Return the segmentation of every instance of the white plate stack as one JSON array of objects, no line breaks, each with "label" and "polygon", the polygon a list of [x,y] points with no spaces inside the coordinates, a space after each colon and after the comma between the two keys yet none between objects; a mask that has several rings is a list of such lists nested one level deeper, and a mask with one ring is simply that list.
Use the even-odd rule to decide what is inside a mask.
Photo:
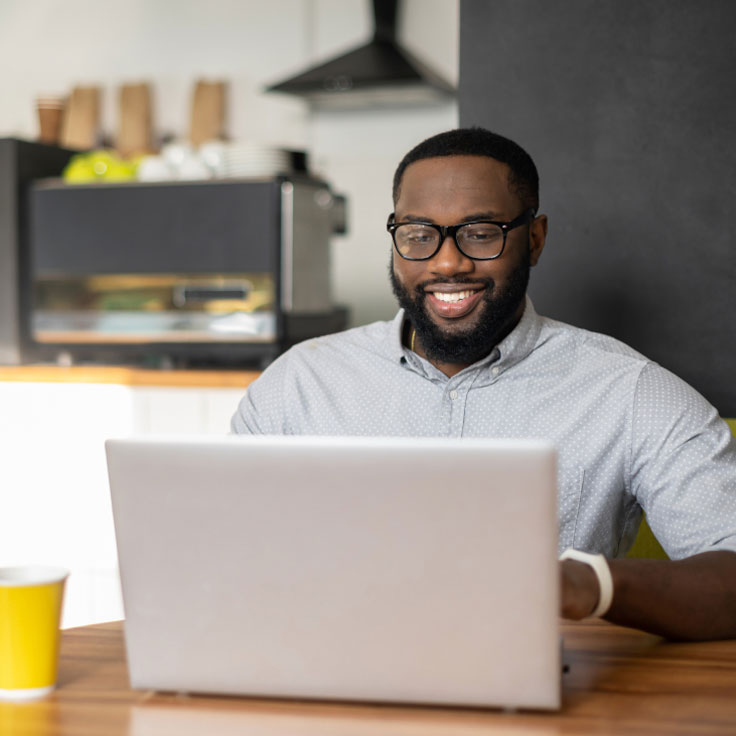
[{"label": "white plate stack", "polygon": [[291,173],[292,169],[291,154],[286,150],[254,143],[234,143],[225,146],[223,153],[223,167],[225,176],[231,178],[266,177]]}]

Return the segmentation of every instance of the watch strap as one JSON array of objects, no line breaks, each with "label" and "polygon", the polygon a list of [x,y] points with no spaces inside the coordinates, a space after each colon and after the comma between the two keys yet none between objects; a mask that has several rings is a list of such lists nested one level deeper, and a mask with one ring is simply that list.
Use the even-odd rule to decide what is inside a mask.
[{"label": "watch strap", "polygon": [[599,587],[599,597],[597,605],[589,617],[601,617],[607,613],[611,605],[613,598],[613,582],[611,572],[605,557],[601,554],[592,554],[570,548],[565,551],[560,557],[560,561],[567,559],[572,559],[588,565],[592,568],[596,575]]}]

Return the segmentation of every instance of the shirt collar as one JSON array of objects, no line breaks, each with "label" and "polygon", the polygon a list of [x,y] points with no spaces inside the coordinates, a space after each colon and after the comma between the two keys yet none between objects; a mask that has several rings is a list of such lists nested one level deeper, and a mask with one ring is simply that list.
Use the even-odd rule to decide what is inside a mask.
[{"label": "shirt collar", "polygon": [[542,319],[535,310],[531,300],[527,295],[525,299],[525,308],[519,323],[498,345],[499,356],[496,366],[506,368],[519,362],[529,355],[536,345],[542,328]]},{"label": "shirt collar", "polygon": [[[492,350],[490,354],[465,370],[476,369],[489,369],[491,365],[500,368],[506,369],[524,359],[534,348],[538,340],[542,327],[542,319],[535,310],[531,300],[527,295],[525,299],[525,307],[521,319],[514,329]],[[403,335],[405,320],[405,311],[400,309],[391,323],[389,349],[391,359],[397,362],[402,362],[416,356],[409,349],[403,345]]]},{"label": "shirt collar", "polygon": [[389,348],[391,359],[435,382],[443,382],[447,380],[446,376],[434,366],[402,343],[405,326],[405,311],[401,308],[391,323],[390,344]]},{"label": "shirt collar", "polygon": [[403,308],[398,310],[396,315],[390,324],[390,330],[389,351],[391,359],[400,362],[406,358],[408,349],[403,344],[403,335],[405,319],[405,313]]}]

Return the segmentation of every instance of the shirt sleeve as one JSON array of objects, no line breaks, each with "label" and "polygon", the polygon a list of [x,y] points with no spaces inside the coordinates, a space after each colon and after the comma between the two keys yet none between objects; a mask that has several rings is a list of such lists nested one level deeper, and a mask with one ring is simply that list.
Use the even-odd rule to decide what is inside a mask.
[{"label": "shirt sleeve", "polygon": [[655,536],[672,559],[681,559],[701,552],[724,549],[736,552],[736,440],[715,409],[694,389],[670,372],[650,362],[643,369],[637,382],[632,415],[631,480],[633,492],[644,511]]},{"label": "shirt sleeve", "polygon": [[287,428],[286,409],[288,401],[286,396],[289,370],[289,353],[287,352],[274,361],[247,389],[231,420],[231,434],[290,434]]}]

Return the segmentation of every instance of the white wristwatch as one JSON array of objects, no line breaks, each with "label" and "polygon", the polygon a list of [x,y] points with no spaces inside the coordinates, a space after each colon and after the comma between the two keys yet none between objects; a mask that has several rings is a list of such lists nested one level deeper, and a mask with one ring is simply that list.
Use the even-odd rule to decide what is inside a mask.
[{"label": "white wristwatch", "polygon": [[613,598],[613,582],[611,572],[605,557],[601,554],[592,554],[569,548],[559,557],[560,561],[567,559],[571,559],[582,562],[590,566],[595,571],[599,586],[599,598],[598,603],[595,609],[590,615],[590,617],[599,617],[605,615],[610,608]]}]

